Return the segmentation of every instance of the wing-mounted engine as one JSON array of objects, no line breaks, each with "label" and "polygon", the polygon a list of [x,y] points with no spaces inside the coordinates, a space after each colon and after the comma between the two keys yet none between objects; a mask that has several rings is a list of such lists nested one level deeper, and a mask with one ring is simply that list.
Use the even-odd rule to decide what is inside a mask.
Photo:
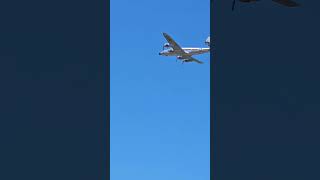
[{"label": "wing-mounted engine", "polygon": [[181,60],[184,59],[182,56],[177,56],[177,59]]},{"label": "wing-mounted engine", "polygon": [[177,56],[177,58],[176,63],[178,59],[179,61],[180,59],[183,65],[184,62],[188,62],[186,61],[187,59],[181,56]]},{"label": "wing-mounted engine", "polygon": [[205,44],[209,46],[210,46],[210,36],[206,39]]},{"label": "wing-mounted engine", "polygon": [[171,47],[169,43],[164,43],[163,48],[163,50]]}]

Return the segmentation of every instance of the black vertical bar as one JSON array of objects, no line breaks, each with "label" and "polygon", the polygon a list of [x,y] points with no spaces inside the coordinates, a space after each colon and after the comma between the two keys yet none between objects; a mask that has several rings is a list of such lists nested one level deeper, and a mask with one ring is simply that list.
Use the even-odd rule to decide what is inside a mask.
[{"label": "black vertical bar", "polygon": [[214,63],[214,52],[213,48],[214,40],[214,12],[214,0],[210,0],[210,180],[215,180],[214,175],[215,177],[215,169],[214,171],[215,165],[214,161],[215,157],[215,152],[214,137],[215,139],[214,132],[214,127],[215,129],[214,122],[214,115],[215,117],[214,108],[214,71],[215,73],[214,68],[215,68]]}]

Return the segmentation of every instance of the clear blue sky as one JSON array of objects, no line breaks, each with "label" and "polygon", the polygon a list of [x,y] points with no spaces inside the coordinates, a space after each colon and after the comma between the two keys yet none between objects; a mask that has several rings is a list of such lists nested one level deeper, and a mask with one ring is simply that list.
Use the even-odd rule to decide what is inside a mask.
[{"label": "clear blue sky", "polygon": [[204,41],[210,33],[210,13],[209,0],[187,0],[183,1],[175,0],[152,1],[148,0],[111,0],[111,145],[111,180],[209,180],[210,148],[210,131],[209,127],[210,121],[210,54],[195,56],[206,63],[201,65],[194,63],[177,63],[174,57],[164,57],[157,55],[166,41],[161,32],[167,32],[182,46],[206,47]]}]

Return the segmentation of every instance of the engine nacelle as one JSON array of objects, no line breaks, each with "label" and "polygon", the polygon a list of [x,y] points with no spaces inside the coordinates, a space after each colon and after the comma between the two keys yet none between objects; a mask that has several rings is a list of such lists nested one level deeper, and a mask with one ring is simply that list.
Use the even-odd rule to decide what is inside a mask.
[{"label": "engine nacelle", "polygon": [[185,59],[181,56],[177,56],[177,59]]},{"label": "engine nacelle", "polygon": [[165,43],[163,46],[163,48],[167,48],[171,47],[169,43]]}]

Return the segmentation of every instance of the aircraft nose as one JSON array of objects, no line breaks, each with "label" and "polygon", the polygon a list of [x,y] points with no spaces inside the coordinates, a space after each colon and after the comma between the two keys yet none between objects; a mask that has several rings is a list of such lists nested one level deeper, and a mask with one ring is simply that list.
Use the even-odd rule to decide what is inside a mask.
[{"label": "aircraft nose", "polygon": [[159,52],[159,55],[161,55],[161,52]]}]

